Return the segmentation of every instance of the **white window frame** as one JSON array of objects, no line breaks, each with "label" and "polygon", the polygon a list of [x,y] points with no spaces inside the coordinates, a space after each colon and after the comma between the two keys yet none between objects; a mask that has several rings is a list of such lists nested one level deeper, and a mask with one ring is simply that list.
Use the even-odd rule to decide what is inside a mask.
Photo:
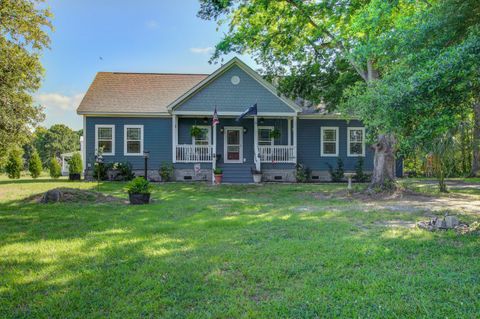
[{"label": "white window frame", "polygon": [[[347,130],[347,156],[350,157],[364,157],[365,155],[365,128],[363,127],[348,127]],[[362,132],[362,153],[360,154],[351,154],[350,143],[351,145],[350,135],[350,131],[352,131],[353,130],[361,130]]]},{"label": "white window frame", "polygon": [[[143,156],[144,144],[144,125],[124,125],[124,156]],[[127,130],[130,128],[139,128],[140,130],[140,152],[138,153],[128,153],[127,142]]]},{"label": "white window frame", "polygon": [[98,124],[96,125],[95,126],[95,154],[98,154],[98,148],[99,150],[98,143],[99,142],[98,135],[98,130],[101,128],[111,128],[112,130],[112,152],[108,153],[102,153],[103,156],[114,156],[115,154],[115,125],[105,124]]},{"label": "white window frame", "polygon": [[[224,156],[223,154],[224,159],[224,163],[242,163],[244,162],[243,153],[243,127],[231,126],[225,126],[224,129]],[[227,152],[228,148],[227,142],[228,140],[228,136],[227,131],[230,130],[237,130],[240,132],[239,135],[239,159],[237,160],[228,160]]]},{"label": "white window frame", "polygon": [[[320,134],[320,153],[321,157],[338,157],[339,155],[339,128],[337,127],[321,127]],[[335,132],[336,139],[335,148],[335,154],[324,154],[324,140],[323,142],[324,132],[327,130],[334,130]]]},{"label": "white window frame", "polygon": [[[211,136],[211,126],[203,125],[192,125],[201,129],[206,129],[208,130],[208,134],[207,140],[208,138],[208,144],[206,145],[210,146],[212,145]],[[192,143],[193,145],[197,145],[196,143],[196,139],[193,135],[192,138]],[[199,144],[199,146],[205,145],[206,146],[205,144]]]},{"label": "white window frame", "polygon": [[[259,126],[257,127],[258,133],[258,145],[263,146],[268,146],[265,144],[260,144],[260,136],[259,131],[262,129],[270,129],[268,130],[272,131],[274,130],[274,126]],[[273,146],[274,144],[275,139],[270,137],[270,141],[271,141],[270,145]]]}]

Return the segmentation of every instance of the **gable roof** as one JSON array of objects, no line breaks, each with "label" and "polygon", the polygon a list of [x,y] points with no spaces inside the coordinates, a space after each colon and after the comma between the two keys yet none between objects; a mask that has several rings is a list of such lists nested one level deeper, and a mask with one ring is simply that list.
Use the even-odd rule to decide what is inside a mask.
[{"label": "gable roof", "polygon": [[202,80],[171,103],[167,107],[169,111],[174,111],[176,107],[198,92],[203,88],[216,79],[233,66],[236,65],[257,81],[260,84],[273,94],[275,95],[293,110],[296,112],[301,112],[302,108],[300,107],[291,100],[279,94],[279,93],[275,87],[264,79],[255,71],[242,61],[236,57],[234,57],[229,61],[207,77]]},{"label": "gable roof", "polygon": [[207,74],[179,74],[157,73],[133,73],[111,72],[98,72],[95,78],[77,109],[77,114],[122,114],[141,115],[145,114],[156,115],[168,114],[167,106],[169,105],[184,93],[207,77]]}]

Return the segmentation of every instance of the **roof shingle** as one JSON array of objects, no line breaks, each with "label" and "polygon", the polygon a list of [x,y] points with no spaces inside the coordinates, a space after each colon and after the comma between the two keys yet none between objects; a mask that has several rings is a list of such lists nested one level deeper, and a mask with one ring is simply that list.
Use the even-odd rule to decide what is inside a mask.
[{"label": "roof shingle", "polygon": [[109,72],[99,72],[87,92],[82,101],[77,109],[77,114],[102,114],[115,113],[119,114],[128,113],[140,114],[147,113],[168,113],[167,106],[172,102],[201,81],[209,75],[205,74],[177,74],[155,73],[131,73]]}]

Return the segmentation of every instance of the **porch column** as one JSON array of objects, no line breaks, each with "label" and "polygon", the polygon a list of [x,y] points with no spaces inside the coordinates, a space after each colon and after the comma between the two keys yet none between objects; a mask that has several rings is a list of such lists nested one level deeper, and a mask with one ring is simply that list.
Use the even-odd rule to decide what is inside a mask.
[{"label": "porch column", "polygon": [[212,135],[213,133],[212,152],[212,184],[215,184],[214,171],[216,168],[216,153],[217,129],[217,125],[213,125],[213,130]]},{"label": "porch column", "polygon": [[291,146],[292,144],[292,138],[291,140],[292,135],[291,118],[289,118],[287,119],[288,127],[288,145]]},{"label": "porch column", "polygon": [[257,171],[260,171],[260,160],[258,154],[258,119],[256,114],[254,117],[254,154],[255,158],[254,159],[255,167]]},{"label": "porch column", "polygon": [[172,116],[172,163],[176,163],[176,148],[178,140],[178,119],[176,115],[174,113]]},{"label": "porch column", "polygon": [[297,163],[297,116],[294,116],[293,119],[293,140],[294,152],[295,163]]}]

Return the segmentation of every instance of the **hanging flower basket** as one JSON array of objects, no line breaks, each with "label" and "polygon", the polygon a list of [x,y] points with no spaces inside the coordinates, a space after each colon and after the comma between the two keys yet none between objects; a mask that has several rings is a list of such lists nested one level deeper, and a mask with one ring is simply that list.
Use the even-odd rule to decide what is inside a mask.
[{"label": "hanging flower basket", "polygon": [[192,126],[190,130],[190,135],[193,137],[197,138],[201,137],[202,133],[202,129],[196,126]]},{"label": "hanging flower basket", "polygon": [[270,131],[269,136],[271,138],[276,139],[280,138],[281,134],[280,130],[276,128],[274,128],[274,129]]}]

